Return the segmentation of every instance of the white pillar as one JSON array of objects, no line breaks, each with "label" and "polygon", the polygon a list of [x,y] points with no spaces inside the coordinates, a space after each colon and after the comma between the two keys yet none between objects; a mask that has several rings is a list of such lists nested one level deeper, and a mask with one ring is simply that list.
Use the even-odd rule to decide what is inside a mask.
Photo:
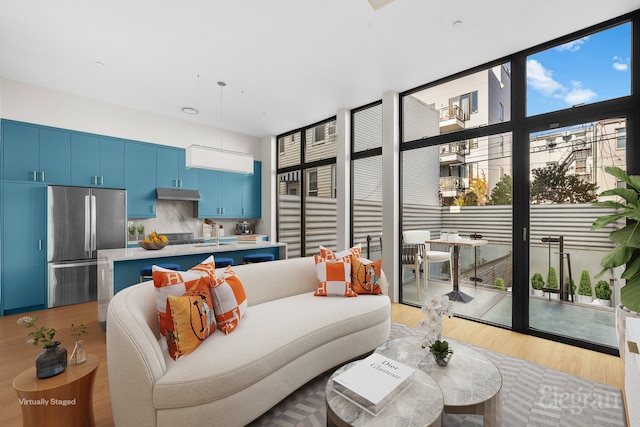
[{"label": "white pillar", "polygon": [[399,128],[399,94],[395,92],[388,92],[383,95],[382,101],[383,111],[383,135],[382,158],[383,175],[382,192],[382,211],[383,233],[382,239],[383,253],[383,270],[389,283],[389,296],[393,302],[399,302],[399,286],[398,282],[399,270],[399,233],[399,160],[400,153]]},{"label": "white pillar", "polygon": [[351,112],[347,109],[341,109],[337,111],[336,122],[336,132],[337,138],[336,142],[337,158],[336,168],[337,182],[336,207],[337,211],[336,220],[336,250],[342,250],[350,247],[351,189]]},{"label": "white pillar", "polygon": [[277,143],[277,138],[274,136],[269,136],[261,139],[262,174],[262,215],[261,220],[257,222],[256,233],[261,234],[267,234],[270,240],[276,240],[276,205],[278,196],[277,181],[277,154],[278,150]]}]

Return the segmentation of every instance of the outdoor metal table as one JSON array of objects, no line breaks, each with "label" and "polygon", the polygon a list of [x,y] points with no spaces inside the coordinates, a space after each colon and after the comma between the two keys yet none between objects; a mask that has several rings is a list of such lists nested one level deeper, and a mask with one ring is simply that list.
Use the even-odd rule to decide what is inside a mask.
[{"label": "outdoor metal table", "polygon": [[457,239],[453,240],[434,239],[428,240],[424,243],[433,244],[445,244],[453,247],[452,276],[453,290],[447,294],[450,300],[466,303],[472,300],[473,297],[460,291],[459,288],[459,263],[460,247],[474,247],[487,244],[488,240],[476,240],[458,237]]}]

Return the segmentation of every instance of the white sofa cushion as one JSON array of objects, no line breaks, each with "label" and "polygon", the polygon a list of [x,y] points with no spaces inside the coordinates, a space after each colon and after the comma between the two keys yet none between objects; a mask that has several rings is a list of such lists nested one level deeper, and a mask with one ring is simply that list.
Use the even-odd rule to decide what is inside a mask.
[{"label": "white sofa cushion", "polygon": [[363,330],[373,325],[389,321],[390,299],[384,295],[367,295],[356,298],[342,298],[338,297],[316,298],[312,292],[276,300],[250,307],[237,329],[230,336],[215,332],[191,354],[177,361],[172,360],[167,353],[165,360],[167,371],[156,383],[153,390],[153,402],[156,409],[187,407],[225,398],[266,377],[283,366],[324,344]]}]

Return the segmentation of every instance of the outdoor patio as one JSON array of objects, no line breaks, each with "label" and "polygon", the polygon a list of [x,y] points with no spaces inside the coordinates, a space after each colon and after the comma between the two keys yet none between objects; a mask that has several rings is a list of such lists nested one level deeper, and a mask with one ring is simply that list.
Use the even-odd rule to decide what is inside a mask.
[{"label": "outdoor patio", "polygon": [[[613,308],[567,302],[540,297],[530,296],[529,308],[530,312],[530,324],[532,328],[570,337],[589,341],[617,348],[617,344],[615,320],[615,312]],[[489,289],[460,282],[460,290],[474,298],[469,303],[454,302],[454,313],[460,315],[510,327],[512,322],[512,292]],[[421,306],[425,298],[446,294],[452,290],[451,283],[438,280],[430,280],[427,292],[421,291],[421,300],[418,300],[414,274],[407,270],[403,279],[403,302]]]}]

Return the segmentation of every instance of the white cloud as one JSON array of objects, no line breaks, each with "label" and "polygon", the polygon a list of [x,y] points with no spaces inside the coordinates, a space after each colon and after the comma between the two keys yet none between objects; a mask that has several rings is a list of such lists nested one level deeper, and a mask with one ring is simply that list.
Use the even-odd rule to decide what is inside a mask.
[{"label": "white cloud", "polygon": [[553,71],[545,69],[537,60],[529,59],[527,62],[527,81],[532,87],[546,96],[551,96],[558,92],[562,92],[565,88],[561,84],[553,79]]},{"label": "white cloud", "polygon": [[629,66],[630,60],[629,58],[623,58],[616,55],[611,59],[615,62],[613,62],[612,67],[617,71],[625,71],[629,70]]},{"label": "white cloud", "polygon": [[569,105],[576,105],[589,102],[597,96],[595,92],[590,89],[586,89],[582,88],[582,83],[577,81],[572,82],[572,89],[566,93],[564,97],[564,101]]},{"label": "white cloud", "polygon": [[545,68],[541,63],[533,59],[527,60],[527,82],[531,87],[539,92],[546,97],[551,97],[563,100],[567,105],[571,106],[589,102],[598,96],[593,90],[582,87],[582,83],[578,81],[572,81],[570,89],[565,86],[553,78],[553,71]]},{"label": "white cloud", "polygon": [[563,44],[556,47],[554,48],[558,51],[567,51],[574,52],[579,50],[583,44],[589,40],[589,36],[587,36],[564,44]]}]

